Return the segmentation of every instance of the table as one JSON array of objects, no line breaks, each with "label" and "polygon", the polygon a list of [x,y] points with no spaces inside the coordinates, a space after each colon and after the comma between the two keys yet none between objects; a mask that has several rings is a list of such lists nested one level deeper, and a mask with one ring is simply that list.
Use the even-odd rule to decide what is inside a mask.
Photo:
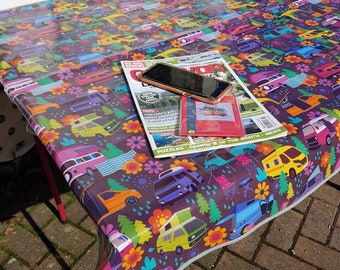
[{"label": "table", "polygon": [[[98,226],[103,243],[98,266],[103,269],[172,269],[183,268],[195,260],[213,250],[233,243],[246,236],[260,226],[295,206],[340,170],[340,122],[339,2],[311,0],[283,1],[206,1],[104,1],[97,0],[82,2],[70,1],[47,1],[0,12],[0,76],[10,99],[16,104],[58,165],[76,196]],[[149,59],[192,54],[209,50],[219,50],[241,79],[261,102],[288,130],[288,137],[231,148],[161,159],[153,157],[119,63],[122,59]],[[171,202],[161,205],[155,197],[155,180],[164,177],[165,173],[192,179],[201,175],[203,182],[191,187],[187,186],[184,194],[176,194]],[[108,159],[112,160],[111,172],[105,176],[96,167]],[[199,30],[205,35],[183,44],[182,38]]]}]

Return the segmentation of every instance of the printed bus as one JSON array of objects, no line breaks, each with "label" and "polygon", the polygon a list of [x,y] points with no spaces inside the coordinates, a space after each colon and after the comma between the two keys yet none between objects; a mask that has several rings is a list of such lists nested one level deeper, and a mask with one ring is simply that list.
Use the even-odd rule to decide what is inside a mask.
[{"label": "printed bus", "polygon": [[71,185],[74,180],[79,177],[85,174],[93,175],[93,171],[96,170],[96,165],[105,162],[107,159],[99,152],[100,148],[94,145],[78,145],[65,148],[55,153],[54,158],[58,167],[62,172],[68,184]]},{"label": "printed bus", "polygon": [[203,221],[197,218],[191,214],[190,208],[186,208],[173,214],[171,218],[166,222],[160,230],[160,234],[156,242],[157,250],[160,254],[164,254],[165,252],[174,251],[178,254],[182,254],[183,250],[187,250],[193,248],[206,233],[207,229],[207,224]]},{"label": "printed bus", "polygon": [[39,84],[29,77],[25,78],[19,78],[4,82],[4,88],[6,92],[11,99],[13,99],[17,96],[24,93],[39,87]]},{"label": "printed bus", "polygon": [[305,140],[307,143],[309,149],[316,149],[325,144],[330,145],[333,137],[335,136],[337,127],[339,122],[336,118],[327,114],[323,114],[316,118],[311,120],[306,124],[302,127]]},{"label": "printed bus", "polygon": [[230,220],[231,220],[230,239],[232,240],[248,232],[262,216],[266,214],[270,214],[274,198],[273,194],[271,194],[268,200],[256,199],[249,200],[238,204],[233,208],[233,213],[219,221],[216,225],[218,226]]},{"label": "printed bus", "polygon": [[91,91],[77,95],[77,97],[68,103],[70,103],[70,108],[73,112],[77,112],[81,111],[97,106],[101,105],[110,100],[109,96],[96,90],[95,91]]},{"label": "printed bus", "polygon": [[92,113],[81,117],[71,123],[71,130],[73,134],[77,137],[95,137],[102,138],[105,136],[109,136],[113,134],[113,133],[117,131],[120,124],[117,120],[111,117],[105,116],[98,116],[94,113]]},{"label": "printed bus", "polygon": [[287,76],[283,75],[276,71],[263,71],[250,75],[250,80],[254,83],[259,87],[260,87],[267,92],[270,92],[284,85],[288,78]]},{"label": "printed bus", "polygon": [[109,70],[105,69],[99,69],[101,70],[97,70],[83,74],[79,75],[80,76],[75,77],[75,81],[78,85],[82,86],[88,84],[100,81],[111,80],[113,76],[119,73],[120,72],[113,72]]},{"label": "printed bus", "polygon": [[200,38],[200,37],[204,36],[204,33],[202,31],[198,30],[187,34],[186,35],[181,37],[176,40],[180,41],[183,45],[188,44],[194,42]]}]

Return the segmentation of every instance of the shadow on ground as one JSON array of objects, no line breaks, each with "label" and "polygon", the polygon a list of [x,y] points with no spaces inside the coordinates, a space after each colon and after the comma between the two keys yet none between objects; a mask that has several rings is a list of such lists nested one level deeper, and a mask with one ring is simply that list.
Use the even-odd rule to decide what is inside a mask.
[{"label": "shadow on ground", "polygon": [[[18,211],[22,211],[28,207],[39,202],[44,202],[50,206],[51,210],[57,213],[57,211],[49,201],[49,199],[53,198],[49,188],[48,182],[40,164],[40,160],[35,147],[34,147],[21,157],[14,158],[12,161],[0,163],[0,222],[10,221]],[[55,164],[50,159],[50,163],[55,176],[58,188],[61,193],[69,191],[69,188]]]}]

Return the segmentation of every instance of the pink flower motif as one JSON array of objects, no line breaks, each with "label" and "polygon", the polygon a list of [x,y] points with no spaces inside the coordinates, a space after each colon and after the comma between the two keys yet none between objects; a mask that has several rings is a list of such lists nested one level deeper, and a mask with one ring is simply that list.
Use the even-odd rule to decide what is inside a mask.
[{"label": "pink flower motif", "polygon": [[154,161],[150,160],[149,162],[144,165],[144,170],[148,172],[150,174],[154,173],[157,174],[161,172],[162,170],[163,172],[163,164],[158,161],[159,160]]},{"label": "pink flower motif", "polygon": [[146,145],[145,139],[143,137],[139,136],[132,136],[132,137],[127,139],[127,146],[128,146],[132,149],[140,149],[144,146]]},{"label": "pink flower motif", "polygon": [[309,161],[307,166],[305,167],[304,171],[305,175],[309,175],[313,172],[314,168],[314,164],[313,161]]},{"label": "pink flower motif", "polygon": [[58,74],[57,76],[61,79],[66,79],[64,80],[72,78],[74,74],[72,71],[68,70],[64,70],[64,71]]}]

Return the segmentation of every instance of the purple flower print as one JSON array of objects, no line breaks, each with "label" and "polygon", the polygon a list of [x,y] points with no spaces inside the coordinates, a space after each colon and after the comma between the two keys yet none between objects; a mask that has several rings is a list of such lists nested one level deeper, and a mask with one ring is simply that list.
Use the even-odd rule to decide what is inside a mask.
[{"label": "purple flower print", "polygon": [[83,90],[79,87],[73,86],[69,88],[68,87],[67,93],[70,95],[77,95],[81,93],[82,91]]},{"label": "purple flower print", "polygon": [[132,137],[127,139],[127,146],[128,146],[132,149],[140,149],[144,146],[146,145],[145,139],[143,137],[139,136],[132,136]]},{"label": "purple flower print", "polygon": [[67,80],[68,79],[72,78],[74,73],[72,71],[68,70],[64,70],[64,71],[58,74],[57,76],[61,79]]},{"label": "purple flower print", "polygon": [[157,174],[161,172],[162,170],[163,172],[163,164],[156,160],[157,161],[152,161],[152,160],[150,161],[144,165],[144,170],[148,172],[150,174],[154,173]]},{"label": "purple flower print", "polygon": [[313,172],[314,168],[314,164],[313,161],[309,161],[307,166],[305,167],[304,171],[305,175],[309,175]]},{"label": "purple flower print", "polygon": [[300,71],[300,72],[304,72],[307,73],[310,69],[311,68],[307,65],[303,63],[302,64],[298,64],[296,65],[296,69]]}]

